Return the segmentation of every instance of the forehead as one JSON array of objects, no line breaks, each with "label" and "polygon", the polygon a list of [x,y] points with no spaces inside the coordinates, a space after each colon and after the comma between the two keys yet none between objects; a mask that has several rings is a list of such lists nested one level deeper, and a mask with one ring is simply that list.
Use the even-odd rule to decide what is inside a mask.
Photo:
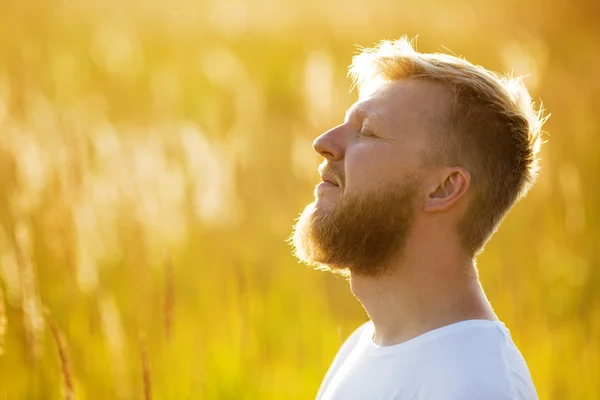
[{"label": "forehead", "polygon": [[368,93],[361,93],[359,100],[347,111],[349,116],[357,115],[363,119],[368,118],[374,119],[387,130],[391,133],[413,131],[420,131],[431,127],[431,123],[437,123],[440,117],[447,112],[450,104],[450,95],[448,89],[441,83],[419,79],[404,79],[402,80],[383,83]]}]

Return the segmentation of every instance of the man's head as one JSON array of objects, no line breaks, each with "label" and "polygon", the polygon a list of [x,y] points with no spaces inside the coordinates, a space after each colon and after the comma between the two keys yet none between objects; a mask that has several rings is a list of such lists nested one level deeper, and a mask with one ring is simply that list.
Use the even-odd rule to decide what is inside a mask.
[{"label": "man's head", "polygon": [[379,275],[393,257],[401,256],[416,224],[428,224],[443,231],[448,228],[457,236],[462,254],[471,257],[481,250],[511,206],[526,193],[535,180],[538,167],[536,158],[541,142],[542,112],[534,109],[526,89],[520,80],[503,78],[455,56],[417,53],[405,38],[395,42],[385,42],[356,56],[350,68],[350,73],[359,89],[359,100],[349,110],[344,123],[321,135],[314,143],[315,150],[326,159],[319,170],[324,181],[315,190],[316,201],[306,208],[295,228],[294,241],[297,256],[308,264],[364,275]]}]

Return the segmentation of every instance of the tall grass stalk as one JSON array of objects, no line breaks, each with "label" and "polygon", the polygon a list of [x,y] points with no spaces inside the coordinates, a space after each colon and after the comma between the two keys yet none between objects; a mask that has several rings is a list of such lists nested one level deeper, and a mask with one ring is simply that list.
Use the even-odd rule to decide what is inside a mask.
[{"label": "tall grass stalk", "polygon": [[142,370],[143,386],[144,400],[151,400],[151,389],[150,368],[148,356],[148,351],[145,336],[142,332],[140,335],[140,342],[139,340],[140,348],[140,353]]},{"label": "tall grass stalk", "polygon": [[172,335],[173,323],[173,317],[175,296],[173,266],[170,257],[166,255],[164,263],[164,323],[165,337],[167,341],[170,341]]},{"label": "tall grass stalk", "polygon": [[0,355],[3,355],[5,346],[4,338],[6,334],[7,327],[8,321],[6,314],[6,310],[4,298],[4,294],[1,284],[0,287]]},{"label": "tall grass stalk", "polygon": [[70,400],[74,399],[73,377],[70,364],[70,360],[67,353],[67,345],[63,334],[59,329],[56,323],[53,319],[48,309],[44,307],[44,314],[49,325],[59,354],[61,369],[64,382],[64,396],[65,400]]}]

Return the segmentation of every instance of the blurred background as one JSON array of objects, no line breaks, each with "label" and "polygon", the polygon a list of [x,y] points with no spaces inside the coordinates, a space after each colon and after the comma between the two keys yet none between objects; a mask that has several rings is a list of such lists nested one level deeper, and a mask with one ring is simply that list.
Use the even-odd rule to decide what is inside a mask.
[{"label": "blurred background", "polygon": [[450,51],[493,70],[524,75],[533,97],[550,112],[540,179],[527,198],[514,209],[478,260],[481,279],[495,310],[510,329],[528,364],[541,399],[597,399],[600,395],[600,209],[599,73],[600,46],[597,3],[591,0],[541,2],[509,0],[391,2],[224,0],[103,0],[1,0],[0,5],[0,399],[140,399],[311,399],[342,341],[367,318],[343,279],[308,269],[294,260],[285,242],[294,220],[312,197],[320,160],[310,147],[314,137],[342,121],[344,112],[355,99],[345,72],[357,45],[369,47],[379,40],[418,35],[417,47],[421,52]]}]

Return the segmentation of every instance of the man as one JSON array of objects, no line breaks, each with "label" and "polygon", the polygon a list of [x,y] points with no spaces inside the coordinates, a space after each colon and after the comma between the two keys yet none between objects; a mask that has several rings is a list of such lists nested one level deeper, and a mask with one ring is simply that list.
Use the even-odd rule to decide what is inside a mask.
[{"label": "man", "polygon": [[315,139],[314,150],[325,158],[319,170],[323,181],[315,188],[315,201],[307,206],[298,221],[292,238],[297,258],[313,266],[348,276],[352,291],[368,313],[371,320],[356,330],[341,347],[322,383],[317,398],[324,400],[374,399],[457,400],[537,399],[536,392],[525,362],[503,323],[498,320],[479,283],[474,260],[513,204],[526,193],[535,180],[543,117],[541,109],[535,110],[526,89],[519,79],[503,78],[459,58],[442,54],[418,54],[405,38],[364,51],[353,59],[350,72],[359,90],[359,100],[349,110],[343,123]]}]

